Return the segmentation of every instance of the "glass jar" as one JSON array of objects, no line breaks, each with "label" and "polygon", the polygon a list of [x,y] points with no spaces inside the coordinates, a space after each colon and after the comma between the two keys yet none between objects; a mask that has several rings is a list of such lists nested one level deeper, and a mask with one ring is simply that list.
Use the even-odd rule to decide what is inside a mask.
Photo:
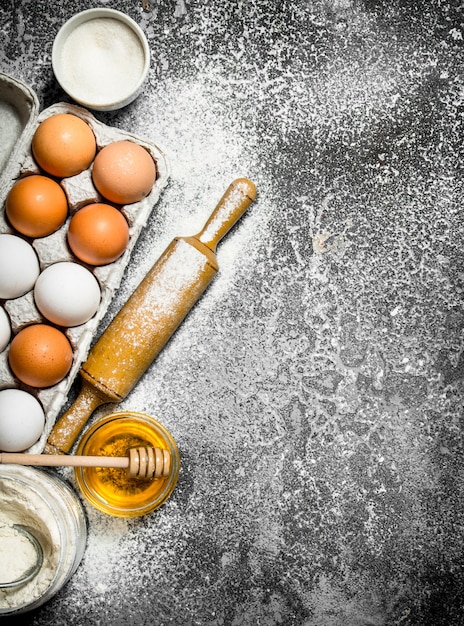
[{"label": "glass jar", "polygon": [[130,411],[120,411],[98,420],[85,432],[77,447],[76,454],[94,456],[126,456],[129,449],[146,446],[169,450],[171,462],[168,475],[157,478],[143,479],[139,477],[130,477],[127,469],[100,467],[75,467],[76,482],[83,496],[97,509],[112,516],[129,518],[148,514],[161,506],[171,495],[178,481],[180,466],[179,452],[175,441],[164,425],[149,415]]},{"label": "glass jar", "polygon": [[8,589],[0,589],[0,617],[9,615],[25,613],[42,605],[58,592],[68,581],[76,570],[83,556],[87,538],[87,527],[85,515],[80,499],[70,486],[53,471],[24,466],[7,464],[0,466],[0,518],[4,523],[25,525],[40,542],[44,555],[44,563],[34,578],[21,586]]}]

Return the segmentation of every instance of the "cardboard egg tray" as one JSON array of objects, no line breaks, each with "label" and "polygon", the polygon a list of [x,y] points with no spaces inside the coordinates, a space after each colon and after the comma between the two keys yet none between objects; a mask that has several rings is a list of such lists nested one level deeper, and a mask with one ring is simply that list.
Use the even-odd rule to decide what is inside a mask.
[{"label": "cardboard egg tray", "polygon": [[[128,221],[130,235],[129,244],[121,257],[111,264],[95,267],[82,264],[94,274],[101,287],[101,299],[98,311],[88,322],[76,327],[63,329],[73,348],[73,364],[66,378],[56,385],[45,389],[34,389],[26,386],[15,378],[8,364],[9,345],[0,355],[0,389],[19,388],[32,393],[40,402],[45,412],[46,420],[45,427],[41,437],[27,452],[42,452],[49,434],[66,401],[69,391],[82,363],[86,358],[98,326],[106,312],[113,296],[120,283],[138,237],[169,178],[169,165],[166,157],[156,145],[129,133],[103,124],[84,108],[60,102],[38,113],[38,98],[27,86],[9,76],[0,73],[0,107],[4,107],[0,112],[13,117],[13,124],[9,125],[8,136],[0,139],[0,233],[8,233],[22,236],[11,227],[5,216],[5,200],[14,182],[23,175],[36,174],[48,175],[37,166],[31,151],[31,140],[36,128],[41,121],[57,113],[72,113],[86,121],[94,132],[97,144],[97,151],[112,142],[124,139],[132,140],[147,149],[157,165],[157,178],[149,195],[139,202],[119,207]],[[80,262],[71,252],[67,244],[67,231],[70,218],[80,208],[90,203],[101,202],[112,204],[100,196],[93,185],[90,168],[75,176],[58,181],[67,195],[69,210],[67,221],[59,230],[46,237],[33,240],[22,237],[31,243],[38,256],[41,271],[53,263],[64,261]],[[50,323],[43,318],[35,305],[33,289],[21,297],[0,302],[10,318],[12,337],[22,328],[33,323]],[[11,137],[11,128],[17,129],[17,138]],[[0,135],[5,130],[0,124]]]}]

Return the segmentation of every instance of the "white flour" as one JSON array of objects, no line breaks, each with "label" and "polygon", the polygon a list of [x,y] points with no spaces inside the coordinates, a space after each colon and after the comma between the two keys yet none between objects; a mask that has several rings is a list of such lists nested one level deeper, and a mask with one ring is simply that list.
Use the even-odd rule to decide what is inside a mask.
[{"label": "white flour", "polygon": [[[58,566],[59,545],[60,537],[59,530],[56,520],[43,500],[36,492],[25,485],[8,479],[1,479],[0,484],[0,580],[13,579],[28,569],[34,556],[24,542],[25,540],[34,551],[28,540],[15,538],[10,527],[14,524],[21,524],[34,529],[34,533],[41,543],[44,554],[44,563],[36,577],[21,587],[8,589],[0,589],[0,609],[18,607],[41,596],[50,584]],[[16,560],[13,570],[5,572],[12,564],[12,560]],[[16,554],[11,554],[14,545]]]},{"label": "white flour", "polygon": [[0,523],[0,582],[5,583],[18,580],[35,564],[37,557],[36,551],[30,540],[21,532],[16,529],[13,524]]}]

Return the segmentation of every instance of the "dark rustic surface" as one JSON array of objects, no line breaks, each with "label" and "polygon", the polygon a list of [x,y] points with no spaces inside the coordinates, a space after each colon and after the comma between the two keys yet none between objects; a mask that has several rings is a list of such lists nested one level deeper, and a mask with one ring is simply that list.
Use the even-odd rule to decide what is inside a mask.
[{"label": "dark rustic surface", "polygon": [[461,160],[463,96],[462,14],[459,1],[323,0],[306,1],[154,0],[144,9],[139,1],[3,0],[0,6],[0,69],[33,86],[43,107],[68,99],[55,82],[51,66],[51,45],[60,25],[79,10],[101,5],[124,10],[142,26],[151,44],[152,63],[148,84],[138,100],[119,112],[95,114],[100,120],[160,143],[172,162],[172,177],[138,244],[111,310],[117,311],[173,235],[196,233],[231,179],[246,175],[256,183],[260,197],[217,252],[222,273],[122,407],[153,414],[171,430],[181,450],[182,470],[178,487],[163,509],[139,520],[127,521],[106,517],[87,507],[90,534],[85,558],[67,586],[46,605],[22,619],[33,626],[161,625],[450,626],[464,625],[463,288],[464,271]]}]

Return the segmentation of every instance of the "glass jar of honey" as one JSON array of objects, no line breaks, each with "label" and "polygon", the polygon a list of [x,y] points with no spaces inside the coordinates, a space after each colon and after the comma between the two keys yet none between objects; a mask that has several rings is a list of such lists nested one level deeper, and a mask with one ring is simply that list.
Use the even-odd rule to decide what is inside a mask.
[{"label": "glass jar of honey", "polygon": [[155,418],[141,413],[120,411],[97,420],[84,434],[77,447],[76,455],[97,455],[126,457],[130,449],[147,446],[169,451],[171,460],[168,475],[151,478],[132,477],[126,468],[92,467],[75,467],[76,484],[87,501],[100,511],[116,517],[135,517],[147,514],[160,507],[171,495],[177,483],[180,469],[180,458],[177,446],[170,432]]}]

